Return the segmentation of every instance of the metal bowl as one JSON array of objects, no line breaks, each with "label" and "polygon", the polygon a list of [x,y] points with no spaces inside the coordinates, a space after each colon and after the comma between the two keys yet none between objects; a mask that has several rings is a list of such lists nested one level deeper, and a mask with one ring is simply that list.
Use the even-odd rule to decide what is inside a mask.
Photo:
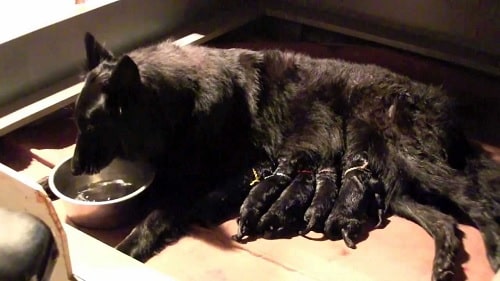
[{"label": "metal bowl", "polygon": [[71,221],[77,225],[89,228],[114,228],[129,223],[137,212],[136,209],[143,193],[151,183],[155,177],[155,173],[150,165],[118,159],[113,160],[109,165],[97,174],[91,175],[84,175],[74,176],[71,172],[71,158],[53,168],[49,176],[49,188],[55,195],[63,201],[67,216]]}]

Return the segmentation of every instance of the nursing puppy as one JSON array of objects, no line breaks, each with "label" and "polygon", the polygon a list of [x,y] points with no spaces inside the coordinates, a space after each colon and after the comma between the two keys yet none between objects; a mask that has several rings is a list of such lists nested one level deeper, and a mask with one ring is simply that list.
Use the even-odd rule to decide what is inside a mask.
[{"label": "nursing puppy", "polygon": [[[340,186],[339,195],[330,213],[353,215],[363,223],[363,211],[371,199],[365,199],[369,190],[362,182],[369,183],[372,177],[384,185],[385,207],[422,225],[436,240],[436,254],[433,276],[434,280],[446,280],[452,271],[458,238],[454,232],[456,222],[453,218],[425,205],[434,198],[447,199],[467,213],[483,235],[492,267],[496,270],[500,264],[498,205],[498,167],[471,149],[455,124],[449,101],[441,91],[372,65],[359,65],[336,60],[314,59],[304,55],[277,51],[223,50],[194,46],[179,47],[167,42],[140,49],[119,57],[113,55],[87,34],[86,43],[88,70],[84,87],[75,107],[75,117],[79,131],[73,162],[74,174],[98,172],[116,157],[151,162],[160,171],[152,189],[156,194],[151,213],[117,248],[140,260],[146,260],[159,248],[178,239],[194,220],[195,206],[211,206],[202,202],[216,190],[235,193],[234,205],[241,204],[249,191],[248,184],[234,184],[248,181],[253,167],[268,160],[280,159],[271,175],[262,180],[258,185],[275,184],[285,187],[293,180],[299,170],[322,171],[320,164],[333,161],[339,153],[338,118],[354,125],[351,131],[354,140],[360,140],[361,146],[341,145],[341,150],[347,148],[340,173],[348,184]],[[356,229],[343,218],[336,215],[323,224],[326,232],[339,231],[349,238]],[[353,195],[363,197],[353,206],[345,206]],[[375,138],[360,138],[355,135],[366,130]],[[305,208],[301,208],[308,219],[318,217]],[[367,163],[369,173],[360,168],[359,162]],[[325,208],[316,208],[323,218]],[[247,219],[242,213],[240,227]],[[348,186],[356,187],[353,194]],[[328,188],[333,194],[337,188]]]}]

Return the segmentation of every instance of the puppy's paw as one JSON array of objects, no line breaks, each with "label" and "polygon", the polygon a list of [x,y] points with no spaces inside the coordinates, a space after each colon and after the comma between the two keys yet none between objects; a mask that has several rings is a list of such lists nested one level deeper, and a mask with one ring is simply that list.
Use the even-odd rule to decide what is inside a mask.
[{"label": "puppy's paw", "polygon": [[267,212],[270,207],[277,199],[285,188],[291,181],[291,176],[293,172],[293,168],[288,160],[283,158],[274,172],[270,175],[261,180],[259,179],[255,186],[253,186],[248,195],[243,202],[240,208],[240,215],[238,223],[238,233],[232,237],[236,241],[241,242],[246,237],[260,234],[258,227],[259,220]]},{"label": "puppy's paw", "polygon": [[359,236],[363,222],[357,219],[340,216],[334,213],[332,213],[328,218],[325,223],[324,234],[332,239],[336,239],[341,237],[345,243],[347,247],[354,249],[356,248],[356,242]]},{"label": "puppy's paw", "polygon": [[325,218],[321,209],[316,207],[310,206],[306,211],[304,215],[304,221],[307,223],[305,228],[299,231],[299,234],[304,235],[308,234],[311,231],[320,231],[324,228],[324,224]]},{"label": "puppy's paw", "polygon": [[489,262],[492,269],[496,272],[500,271],[500,234],[498,224],[493,223],[484,231],[483,235],[485,243],[487,253],[487,257]]},{"label": "puppy's paw", "polygon": [[323,231],[325,222],[332,208],[339,191],[339,188],[336,182],[337,180],[337,174],[334,168],[323,168],[318,171],[316,175],[316,180],[315,193],[311,203],[304,215],[304,220],[306,223],[306,227],[300,231],[300,235],[304,235],[312,230],[317,231]]},{"label": "puppy's paw", "polygon": [[304,224],[301,216],[297,216],[293,214],[287,214],[277,211],[279,212],[268,212],[263,216],[259,222],[258,227],[259,232],[262,233],[263,237],[269,239],[273,239],[293,236],[298,234],[299,230],[303,228]]},{"label": "puppy's paw", "polygon": [[453,269],[435,268],[433,270],[433,274],[431,280],[434,281],[450,281],[454,279],[454,271]]},{"label": "puppy's paw", "polygon": [[366,222],[368,207],[367,201],[369,193],[367,191],[366,186],[358,177],[358,175],[352,175],[356,172],[352,172],[349,178],[346,178],[340,191],[339,196],[326,221],[324,231],[326,236],[333,237],[337,237],[340,235],[348,247],[355,248],[355,242],[359,235],[362,227]]},{"label": "puppy's paw", "polygon": [[237,220],[238,227],[237,234],[233,235],[231,238],[235,241],[240,243],[244,242],[246,237],[258,234],[257,231],[258,216],[257,212],[249,208],[242,206],[240,212],[240,216]]},{"label": "puppy's paw", "polygon": [[495,273],[496,272],[500,272],[500,255],[498,254],[494,255],[494,256],[489,253],[488,252],[487,256],[491,266]]},{"label": "puppy's paw", "polygon": [[305,223],[303,219],[306,210],[310,204],[315,191],[314,178],[314,173],[310,170],[301,170],[290,184],[284,190],[278,199],[274,202],[266,213],[261,218],[258,225],[258,230],[269,237],[273,237],[285,235],[296,235],[298,231],[304,227]]},{"label": "puppy's paw", "polygon": [[261,218],[258,223],[257,228],[259,232],[263,233],[265,237],[270,238],[274,237],[274,232],[275,232],[283,226],[286,222],[286,220],[283,214],[279,214],[276,212],[271,212],[267,211]]}]

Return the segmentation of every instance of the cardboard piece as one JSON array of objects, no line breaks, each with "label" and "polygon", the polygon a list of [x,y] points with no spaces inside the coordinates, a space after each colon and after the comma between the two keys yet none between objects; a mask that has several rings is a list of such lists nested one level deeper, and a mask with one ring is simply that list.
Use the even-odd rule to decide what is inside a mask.
[{"label": "cardboard piece", "polygon": [[63,281],[64,280],[75,280],[73,276],[66,235],[62,225],[49,198],[41,191],[41,186],[33,182],[17,172],[0,163],[0,206],[12,211],[26,212],[39,218],[50,228],[54,237],[59,253],[52,275],[51,280]]}]

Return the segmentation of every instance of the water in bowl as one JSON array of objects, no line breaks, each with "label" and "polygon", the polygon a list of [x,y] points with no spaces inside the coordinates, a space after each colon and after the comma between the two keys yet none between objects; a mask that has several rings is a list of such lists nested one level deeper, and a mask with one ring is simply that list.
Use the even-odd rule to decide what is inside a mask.
[{"label": "water in bowl", "polygon": [[92,183],[85,186],[80,189],[75,198],[77,200],[91,202],[98,202],[107,201],[119,198],[127,195],[135,191],[137,189],[133,184],[120,179],[115,180],[109,180]]}]

